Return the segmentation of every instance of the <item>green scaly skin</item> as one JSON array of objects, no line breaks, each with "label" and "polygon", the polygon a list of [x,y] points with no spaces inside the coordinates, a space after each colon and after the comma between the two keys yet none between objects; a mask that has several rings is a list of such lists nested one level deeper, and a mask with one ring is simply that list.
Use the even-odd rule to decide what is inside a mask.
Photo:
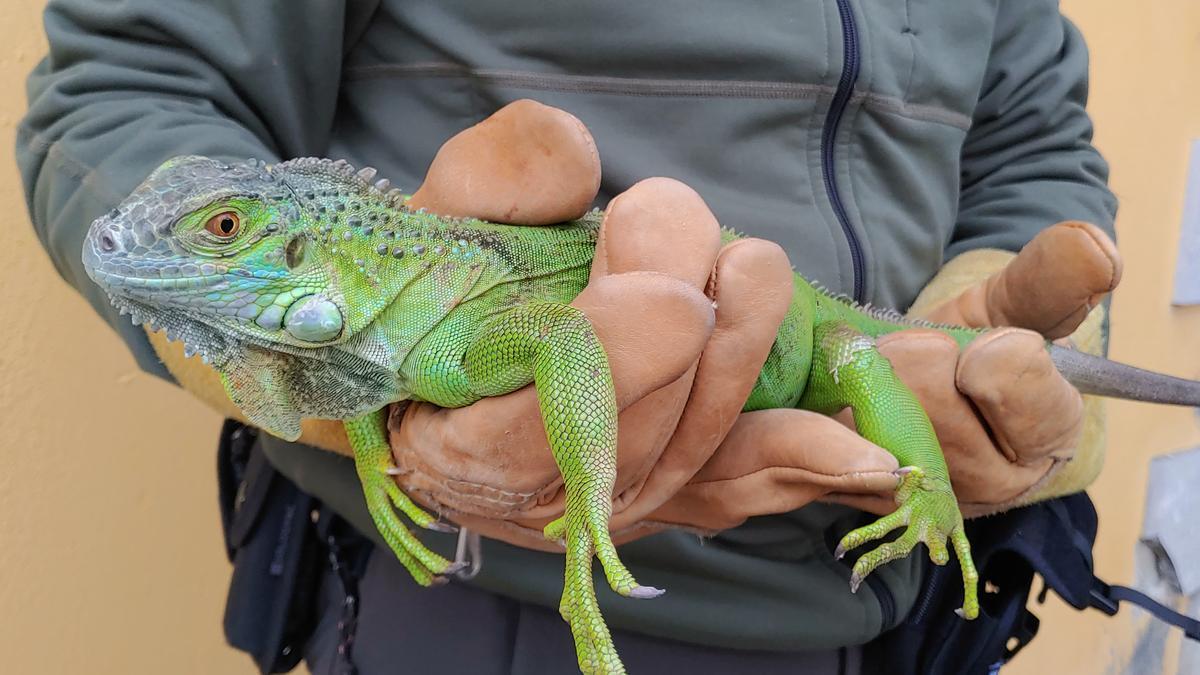
[{"label": "green scaly skin", "polygon": [[[88,273],[134,321],[165,330],[219,370],[231,399],[258,425],[284,438],[298,438],[300,416],[344,419],[370,512],[388,545],[420,585],[430,585],[456,570],[454,564],[424,547],[406,528],[398,512],[420,527],[444,527],[396,487],[384,423],[385,404],[410,398],[455,408],[534,383],[552,452],[566,482],[566,515],[545,527],[545,535],[566,547],[566,575],[560,611],[571,627],[583,672],[624,672],[595,599],[591,559],[598,556],[612,590],[627,597],[650,598],[662,592],[638,583],[620,561],[608,530],[616,468],[617,406],[607,357],[585,315],[567,304],[585,287],[599,225],[598,214],[554,228],[501,226],[407,211],[398,192],[341,162],[305,158],[275,165],[229,164],[188,156],[165,163],[117,209],[93,223],[83,254]],[[926,413],[874,346],[874,338],[907,325],[871,314],[820,291],[797,275],[793,303],[745,409],[797,406],[829,414],[850,407],[862,435],[893,453],[907,472],[897,493],[898,511],[842,538],[841,552],[906,527],[900,538],[864,554],[853,567],[852,588],[881,564],[907,555],[922,541],[936,564],[948,562],[947,539],[951,540],[964,571],[964,616],[977,616],[976,574],[945,462]],[[228,237],[206,229],[207,222],[232,212],[241,226]],[[964,345],[976,333],[945,329]]]}]

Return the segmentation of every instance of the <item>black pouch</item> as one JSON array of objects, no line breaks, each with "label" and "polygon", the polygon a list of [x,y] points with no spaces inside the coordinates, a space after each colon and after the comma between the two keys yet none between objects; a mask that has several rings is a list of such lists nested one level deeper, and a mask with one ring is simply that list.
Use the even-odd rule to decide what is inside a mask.
[{"label": "black pouch", "polygon": [[219,496],[227,554],[234,567],[223,621],[226,640],[234,647],[250,654],[262,674],[292,671],[303,656],[303,646],[314,628],[316,595],[324,561],[312,518],[318,503],[273,469],[262,454],[255,429],[227,419],[222,429],[218,451]]},{"label": "black pouch", "polygon": [[1170,610],[1131,588],[1108,585],[1094,576],[1092,552],[1097,529],[1097,516],[1090,498],[1084,492],[1035,504],[994,516],[968,521],[966,527],[979,577],[980,617],[967,622],[953,612],[961,606],[963,590],[960,570],[955,560],[943,567],[931,566],[921,595],[905,621],[867,646],[863,672],[884,672],[894,675],[970,675],[995,673],[1033,639],[1039,628],[1039,619],[1026,607],[1036,574],[1044,580],[1039,603],[1050,589],[1078,610],[1096,608],[1110,615],[1115,614],[1121,601],[1133,601],[1162,620],[1183,629],[1189,638],[1200,639],[1200,622]]}]

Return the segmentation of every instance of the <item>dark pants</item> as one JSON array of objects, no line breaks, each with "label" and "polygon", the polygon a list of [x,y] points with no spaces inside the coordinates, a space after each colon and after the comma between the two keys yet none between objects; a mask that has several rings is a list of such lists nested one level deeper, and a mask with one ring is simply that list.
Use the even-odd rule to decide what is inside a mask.
[{"label": "dark pants", "polygon": [[[430,589],[418,587],[400,564],[388,555],[372,554],[358,585],[360,604],[354,638],[349,651],[359,675],[410,673],[425,675],[453,674],[494,675],[572,675],[578,673],[575,652],[569,628],[555,611],[488,593],[457,582]],[[859,648],[811,652],[755,652],[706,647],[615,630],[612,637],[629,672],[752,673],[766,675],[787,673],[857,675],[861,672]],[[313,675],[339,675],[345,671],[339,656],[339,633],[344,597],[339,579],[331,573],[325,574],[318,604],[318,624],[306,648],[305,658]]]}]

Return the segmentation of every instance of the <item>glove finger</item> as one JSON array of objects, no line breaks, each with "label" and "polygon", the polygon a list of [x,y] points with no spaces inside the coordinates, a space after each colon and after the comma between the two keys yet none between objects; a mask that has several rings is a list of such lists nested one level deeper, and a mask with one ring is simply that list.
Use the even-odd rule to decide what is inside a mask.
[{"label": "glove finger", "polygon": [[[720,247],[720,229],[714,216],[696,192],[681,182],[665,178],[652,178],[641,181],[611,201],[602,222],[588,288],[573,304],[590,314],[607,305],[608,313],[603,319],[593,321],[601,335],[611,363],[622,371],[613,370],[622,408],[650,393],[650,380],[621,380],[669,371],[669,379],[654,379],[655,389],[676,380],[687,368],[663,367],[660,353],[644,350],[641,340],[616,339],[627,334],[657,333],[656,340],[674,342],[679,350],[670,363],[681,357],[694,364],[713,329],[714,315],[711,301],[703,294]],[[649,297],[641,297],[639,287],[629,282],[629,292],[623,296],[618,289],[598,297],[591,286],[603,287],[608,277],[636,280],[647,278],[664,292],[674,291],[691,303],[684,311],[666,306],[657,309]],[[685,389],[674,406],[680,411],[687,393]],[[702,326],[695,321],[702,314],[706,321]],[[678,287],[670,286],[673,278]]]},{"label": "glove finger", "polygon": [[1052,340],[1069,335],[1119,282],[1122,274],[1122,260],[1113,242],[1103,231],[1087,223],[1072,221],[1057,224],[1041,232],[1001,271],[931,311],[926,317],[934,321],[976,327],[1014,326],[1034,330]]},{"label": "glove finger", "polygon": [[734,241],[720,251],[709,286],[716,308],[716,326],[703,352],[680,420],[662,453],[642,482],[621,494],[614,504],[613,528],[621,528],[635,523],[657,508],[690,479],[705,463],[737,419],[765,361],[789,306],[793,291],[792,271],[786,254],[776,244],[756,239]]},{"label": "glove finger", "polygon": [[[699,195],[687,185],[669,178],[651,178],[639,182],[612,200],[604,215],[591,274],[593,285],[606,278],[652,273],[668,275],[695,289],[696,297],[701,297],[711,318],[712,303],[701,293],[711,274],[720,245],[719,224]],[[619,422],[618,476],[614,491],[617,508],[642,484],[674,431],[688,397],[695,371],[694,366],[672,381],[661,381],[661,388],[640,388],[627,397],[618,391],[622,412]],[[631,373],[665,372],[659,356],[642,349],[624,350],[621,346],[635,342],[605,341],[614,368],[626,362],[633,364],[627,370]],[[676,328],[669,312],[652,322],[661,335],[685,348],[679,352],[694,364],[699,355],[688,346],[711,335],[711,323],[702,332],[690,327]],[[625,325],[640,331],[647,327],[631,315],[605,324],[605,328],[614,331]]]},{"label": "glove finger", "polygon": [[1000,329],[983,335],[966,348],[958,361],[956,383],[958,390],[969,397],[987,423],[998,446],[1009,461],[1023,465],[1037,464],[1049,457],[1067,459],[1077,443],[1083,426],[1083,405],[1081,395],[1057,371],[1039,334],[1017,329]]},{"label": "glove finger", "polygon": [[613,374],[619,408],[623,409],[652,392],[678,379],[696,362],[713,329],[715,319],[711,301],[701,292],[673,277],[653,272],[630,272],[595,279],[571,304],[587,314],[606,351]]},{"label": "glove finger", "polygon": [[564,111],[529,100],[520,100],[509,104],[478,124],[454,136],[439,149],[420,188],[412,196],[408,205],[446,216],[477,218],[495,222],[530,225],[553,224],[582,217],[590,207],[598,191],[601,173],[599,159],[594,140],[580,120]]},{"label": "glove finger", "polygon": [[[639,182],[612,200],[605,212],[591,274],[592,283],[607,276],[650,271],[675,277],[700,292],[708,283],[720,246],[719,224],[700,196],[687,185],[669,178],[651,178]],[[618,475],[614,495],[614,511],[619,512],[625,503],[638,493],[647,475],[657,464],[664,448],[674,432],[688,398],[696,371],[694,366],[676,380],[636,400],[621,398],[623,408],[619,423]],[[647,370],[657,368],[656,357],[641,351],[626,353],[609,351],[610,359],[640,361]],[[669,325],[663,322],[658,328],[669,332]],[[684,336],[685,342],[697,335]],[[710,311],[712,303],[705,299]]]},{"label": "glove finger", "polygon": [[701,196],[688,186],[671,178],[650,178],[639,182],[612,200],[607,208],[597,245],[590,278],[595,279],[611,274],[640,271],[656,272],[676,277],[703,291],[706,287],[721,246],[719,224]]},{"label": "glove finger", "polygon": [[897,460],[890,454],[829,417],[807,411],[791,409],[770,409],[741,414],[722,444],[699,472],[670,499],[648,517],[652,521],[708,531],[727,529],[738,525],[750,516],[788,512],[830,493],[890,496],[899,484]]}]

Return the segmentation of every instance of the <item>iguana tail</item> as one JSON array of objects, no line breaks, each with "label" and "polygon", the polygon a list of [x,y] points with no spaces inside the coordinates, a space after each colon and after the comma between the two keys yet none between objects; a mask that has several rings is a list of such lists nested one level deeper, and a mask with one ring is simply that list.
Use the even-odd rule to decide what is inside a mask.
[{"label": "iguana tail", "polygon": [[1052,360],[1059,372],[1073,385],[1083,393],[1122,399],[1164,404],[1200,407],[1200,382],[1152,372],[1060,346],[1050,344],[1049,351]]}]

